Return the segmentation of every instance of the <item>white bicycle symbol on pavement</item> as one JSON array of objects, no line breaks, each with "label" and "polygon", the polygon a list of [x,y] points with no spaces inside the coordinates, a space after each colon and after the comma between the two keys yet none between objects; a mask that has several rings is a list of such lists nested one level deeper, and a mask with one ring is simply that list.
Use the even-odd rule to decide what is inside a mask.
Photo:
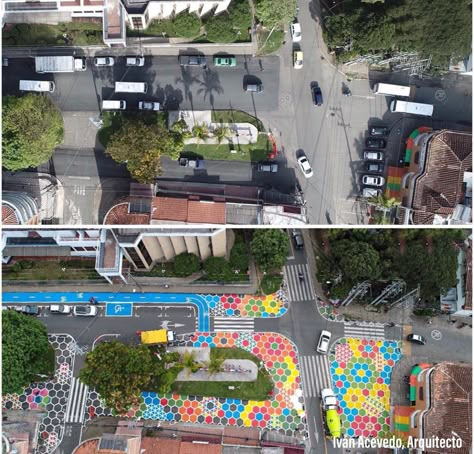
[{"label": "white bicycle symbol on pavement", "polygon": [[433,330],[431,333],[431,337],[435,340],[441,340],[442,336],[442,333],[438,330]]}]

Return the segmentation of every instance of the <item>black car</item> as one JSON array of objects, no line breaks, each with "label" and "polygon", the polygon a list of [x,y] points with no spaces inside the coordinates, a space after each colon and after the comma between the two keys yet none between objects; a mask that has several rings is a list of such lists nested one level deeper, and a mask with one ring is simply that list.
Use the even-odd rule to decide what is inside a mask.
[{"label": "black car", "polygon": [[203,68],[207,68],[207,65],[205,56],[195,55],[180,55],[179,58],[179,64],[182,66],[198,66]]},{"label": "black car", "polygon": [[427,342],[425,337],[421,335],[415,334],[410,334],[407,336],[407,340],[410,342],[415,343],[421,345],[425,345],[426,343]]},{"label": "black car", "polygon": [[372,136],[386,136],[388,133],[388,128],[384,126],[371,126],[369,129],[369,134]]},{"label": "black car", "polygon": [[257,171],[260,172],[277,172],[278,170],[278,163],[274,162],[262,162],[257,165]]},{"label": "black car", "polygon": [[370,137],[366,139],[366,144],[367,148],[385,148],[386,144],[386,142],[384,139],[378,138]]},{"label": "black car", "polygon": [[20,306],[14,306],[14,310],[18,312],[29,315],[38,316],[39,314],[39,309],[37,306],[33,305],[24,305]]},{"label": "black car", "polygon": [[321,88],[317,85],[313,85],[312,87],[311,85],[311,89],[313,104],[319,106],[320,106],[323,104],[323,100]]}]

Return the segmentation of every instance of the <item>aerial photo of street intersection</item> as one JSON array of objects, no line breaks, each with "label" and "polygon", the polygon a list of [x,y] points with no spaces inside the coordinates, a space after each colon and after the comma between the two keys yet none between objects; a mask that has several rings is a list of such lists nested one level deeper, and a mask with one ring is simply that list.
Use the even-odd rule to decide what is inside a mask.
[{"label": "aerial photo of street intersection", "polygon": [[[362,440],[403,440],[454,437],[461,447],[441,452],[468,452],[472,432],[469,420],[472,371],[471,231],[455,230],[296,230],[162,229],[25,230],[3,229],[3,396],[4,432],[10,440],[26,438],[35,453],[99,452],[104,440],[134,440],[140,448],[161,452],[153,443],[172,443],[184,450],[185,443],[206,443],[220,451],[230,444],[256,450],[271,446],[302,452],[359,452]],[[428,408],[422,431],[414,424],[420,408]],[[466,418],[449,418],[444,410],[452,405]],[[365,452],[378,452],[376,446],[364,445]],[[192,251],[199,241],[202,257]],[[440,424],[437,411],[446,415]]]}]

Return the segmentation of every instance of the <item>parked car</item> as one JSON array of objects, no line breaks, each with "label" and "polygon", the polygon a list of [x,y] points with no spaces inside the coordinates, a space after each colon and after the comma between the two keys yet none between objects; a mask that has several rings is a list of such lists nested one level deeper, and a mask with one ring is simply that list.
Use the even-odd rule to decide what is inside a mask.
[{"label": "parked car", "polygon": [[323,100],[321,88],[319,87],[320,86],[315,84],[311,86],[311,90],[313,103],[315,105],[320,106],[323,104]]},{"label": "parked car", "polygon": [[412,333],[407,336],[407,340],[410,342],[415,343],[421,345],[425,345],[426,343],[427,342],[425,337],[421,335],[415,334]]},{"label": "parked car", "polygon": [[2,66],[9,66],[9,62],[8,57],[2,57]]},{"label": "parked car", "polygon": [[214,56],[214,57],[213,61],[215,66],[226,67],[235,67],[236,65],[236,56],[226,55],[224,56]]},{"label": "parked car", "polygon": [[158,102],[152,102],[140,101],[139,104],[139,110],[155,111],[159,111],[160,109],[160,103]]},{"label": "parked car", "polygon": [[207,68],[207,65],[205,56],[197,55],[180,55],[179,58],[179,64],[182,66],[194,66],[194,67],[198,66],[203,68]]},{"label": "parked car", "polygon": [[244,82],[244,91],[254,93],[262,93],[263,91],[263,84],[260,82],[250,83]]},{"label": "parked car", "polygon": [[62,304],[60,305],[51,305],[50,307],[50,311],[51,313],[60,314],[70,314],[71,312],[71,306],[70,306]]},{"label": "parked car", "polygon": [[126,60],[126,66],[137,66],[141,67],[144,66],[145,62],[145,58],[143,57],[127,57]]},{"label": "parked car", "polygon": [[37,316],[39,315],[39,310],[38,306],[34,305],[23,305],[19,306],[13,306],[13,309],[18,312],[28,315]]},{"label": "parked car", "polygon": [[303,174],[306,178],[310,178],[313,176],[313,172],[310,164],[306,156],[303,155],[297,159],[297,161]]},{"label": "parked car", "polygon": [[205,162],[203,159],[195,158],[179,158],[178,161],[179,165],[183,167],[187,167],[195,169],[204,169],[205,167]]},{"label": "parked car", "polygon": [[290,24],[290,31],[293,43],[294,42],[300,42],[302,38],[301,27],[299,23],[297,22]]},{"label": "parked car", "polygon": [[366,187],[367,188],[363,188],[362,195],[362,196],[367,198],[376,197],[380,196],[382,193],[383,192],[379,189],[372,188]]},{"label": "parked car", "polygon": [[378,138],[370,137],[366,139],[366,146],[369,148],[385,148],[386,144],[386,142],[384,139]]},{"label": "parked car", "polygon": [[273,172],[273,173],[278,171],[278,163],[274,162],[262,162],[257,165],[257,171],[260,172]]},{"label": "parked car", "polygon": [[388,128],[384,126],[371,126],[369,129],[369,134],[372,136],[386,136],[388,133]]},{"label": "parked car", "polygon": [[375,151],[365,150],[363,154],[364,161],[365,160],[380,161],[384,161],[384,153],[380,151]]},{"label": "parked car", "polygon": [[331,333],[328,331],[322,330],[318,343],[317,348],[316,347],[317,352],[323,354],[327,354],[328,351],[331,338]]},{"label": "parked car", "polygon": [[385,184],[385,180],[383,177],[374,175],[364,175],[362,178],[362,183],[365,185],[381,187]]},{"label": "parked car", "polygon": [[98,311],[97,312],[97,307],[93,306],[74,306],[74,315],[77,316],[96,316]]},{"label": "parked car", "polygon": [[303,238],[301,232],[295,230],[292,232],[293,240],[294,244],[296,249],[303,249],[304,247],[304,243]]},{"label": "parked car", "polygon": [[375,173],[383,173],[384,167],[384,166],[382,163],[378,162],[373,162],[369,161],[367,164],[366,169],[367,167],[367,171]]},{"label": "parked car", "polygon": [[98,57],[94,58],[94,65],[97,66],[113,66],[114,64],[114,58],[112,57]]},{"label": "parked car", "polygon": [[293,58],[294,68],[297,69],[301,69],[303,66],[303,52],[301,51],[294,51],[293,54]]}]

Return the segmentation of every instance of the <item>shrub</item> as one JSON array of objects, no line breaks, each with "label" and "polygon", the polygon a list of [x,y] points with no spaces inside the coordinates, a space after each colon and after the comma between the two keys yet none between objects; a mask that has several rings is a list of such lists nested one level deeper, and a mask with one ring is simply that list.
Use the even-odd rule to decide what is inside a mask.
[{"label": "shrub", "polygon": [[207,40],[215,42],[223,42],[248,41],[248,34],[247,30],[251,25],[251,15],[249,5],[247,1],[236,1],[231,3],[229,11],[218,15],[209,17],[204,23],[207,35]]},{"label": "shrub", "polygon": [[249,257],[244,242],[239,241],[234,244],[231,251],[229,263],[231,268],[235,270],[236,269],[240,270],[241,273],[248,271],[249,261]]},{"label": "shrub", "polygon": [[261,283],[261,289],[264,294],[269,295],[267,294],[272,294],[276,292],[280,289],[282,283],[283,277],[280,275],[265,275]]},{"label": "shrub", "polygon": [[228,263],[224,258],[220,257],[209,257],[204,263],[204,269],[206,276],[209,280],[224,280],[230,278],[232,274],[230,267]]},{"label": "shrub", "polygon": [[196,14],[192,13],[185,12],[177,15],[172,21],[172,22],[176,35],[186,38],[194,38],[198,36],[200,32],[201,24],[200,18]]},{"label": "shrub", "polygon": [[200,270],[199,258],[195,254],[189,253],[183,253],[175,256],[174,267],[174,272],[176,276],[180,276],[184,277],[189,276],[196,272]]}]

